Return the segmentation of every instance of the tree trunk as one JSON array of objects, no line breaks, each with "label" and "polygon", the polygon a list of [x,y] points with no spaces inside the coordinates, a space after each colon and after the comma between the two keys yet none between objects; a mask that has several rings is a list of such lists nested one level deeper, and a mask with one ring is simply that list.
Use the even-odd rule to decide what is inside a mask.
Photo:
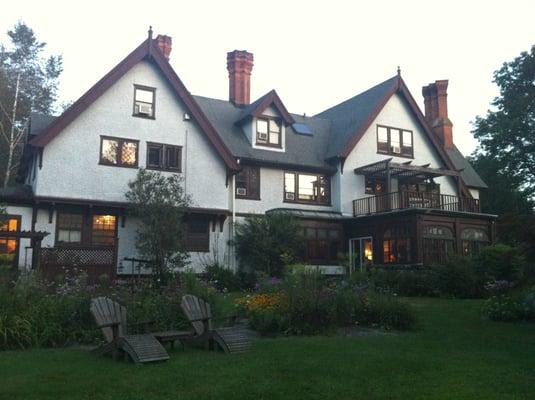
[{"label": "tree trunk", "polygon": [[16,86],[14,99],[12,113],[10,133],[8,147],[8,157],[5,174],[3,186],[5,189],[8,185],[11,177],[11,172],[13,161],[14,151],[16,146],[16,142],[15,133],[16,128],[15,124],[16,120],[16,115],[18,103],[18,99],[20,82],[20,72],[17,76]]}]

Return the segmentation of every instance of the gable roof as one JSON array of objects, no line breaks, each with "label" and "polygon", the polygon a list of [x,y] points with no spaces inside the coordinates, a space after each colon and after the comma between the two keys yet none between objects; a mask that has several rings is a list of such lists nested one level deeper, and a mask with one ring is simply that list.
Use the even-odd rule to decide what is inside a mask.
[{"label": "gable roof", "polygon": [[458,171],[460,169],[460,174],[463,180],[468,187],[483,189],[489,188],[486,184],[474,169],[468,160],[463,155],[455,145],[452,149],[446,149],[446,151]]},{"label": "gable roof", "polygon": [[308,117],[293,114],[289,114],[295,122],[305,124],[311,129],[313,135],[301,135],[296,133],[291,126],[286,128],[286,143],[284,152],[253,148],[242,128],[235,123],[242,116],[243,109],[229,101],[197,96],[193,96],[210,121],[216,128],[222,139],[235,156],[240,158],[242,163],[256,163],[280,167],[316,171],[323,171],[327,173],[336,172],[335,168],[326,161],[325,152],[329,142],[331,121],[322,118]]},{"label": "gable roof", "polygon": [[64,129],[128,71],[142,60],[149,60],[161,71],[174,92],[185,105],[192,117],[200,127],[230,170],[236,171],[241,169],[232,154],[193,98],[160,50],[155,40],[150,36],[144,41],[74,103],[61,115],[52,121],[42,133],[32,138],[29,143],[37,147],[44,147],[49,143]]},{"label": "gable roof", "polygon": [[238,124],[242,122],[250,117],[260,117],[265,109],[271,105],[275,107],[281,116],[286,125],[293,124],[295,121],[286,108],[280,99],[280,98],[274,89],[269,92],[244,108],[239,118],[236,122]]},{"label": "gable roof", "polygon": [[[376,118],[387,102],[393,95],[397,93],[404,98],[413,114],[422,127],[425,134],[448,169],[455,170],[459,169],[452,160],[429,126],[425,118],[400,75],[399,74],[354,97],[324,111],[316,115],[319,117],[328,118],[333,121],[331,144],[328,151],[327,157],[345,159],[353,149]],[[472,178],[469,173],[461,174],[461,187],[466,197],[472,197],[467,188],[467,184],[464,180],[464,175]]]}]

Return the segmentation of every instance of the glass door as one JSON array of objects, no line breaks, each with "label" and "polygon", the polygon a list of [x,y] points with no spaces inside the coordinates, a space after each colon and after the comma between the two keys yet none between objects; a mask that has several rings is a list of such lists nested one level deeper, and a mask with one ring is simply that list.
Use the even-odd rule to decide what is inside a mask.
[{"label": "glass door", "polygon": [[359,238],[353,238],[349,240],[349,271],[350,275],[353,271],[361,271],[366,268],[373,264],[373,244],[372,237],[361,237]]}]

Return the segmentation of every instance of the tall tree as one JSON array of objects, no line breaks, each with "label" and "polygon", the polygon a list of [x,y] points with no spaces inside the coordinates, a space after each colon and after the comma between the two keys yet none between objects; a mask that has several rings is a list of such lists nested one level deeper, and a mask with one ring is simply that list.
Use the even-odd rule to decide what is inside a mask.
[{"label": "tall tree", "polygon": [[480,142],[480,152],[492,158],[506,175],[517,180],[523,192],[529,196],[535,195],[535,46],[528,52],[523,52],[512,61],[504,63],[501,68],[494,73],[494,81],[499,87],[500,95],[493,100],[491,109],[484,118],[476,117],[474,135]]},{"label": "tall tree", "polygon": [[29,118],[32,111],[47,113],[52,113],[57,96],[58,79],[62,71],[62,57],[53,55],[45,58],[42,53],[46,46],[46,43],[38,41],[32,29],[22,22],[18,22],[13,29],[7,32],[10,42],[10,46],[0,45],[0,177],[5,188],[13,180],[24,142]]}]

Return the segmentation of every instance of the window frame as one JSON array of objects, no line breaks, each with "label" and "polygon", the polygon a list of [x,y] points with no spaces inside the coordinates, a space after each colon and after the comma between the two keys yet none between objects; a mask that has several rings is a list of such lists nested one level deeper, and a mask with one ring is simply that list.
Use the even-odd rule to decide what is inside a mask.
[{"label": "window frame", "polygon": [[[59,209],[56,213],[55,228],[55,247],[69,247],[84,246],[84,233],[86,222],[86,218],[82,212],[64,211],[59,211]],[[59,240],[60,223],[59,222],[61,214],[76,215],[81,216],[80,237],[80,241],[76,242],[64,242]],[[69,231],[73,231],[70,228]]]},{"label": "window frame", "polygon": [[[133,107],[132,116],[137,118],[150,119],[155,120],[156,106],[156,88],[143,85],[134,84]],[[152,103],[149,103],[136,100],[136,92],[138,89],[152,92]],[[152,106],[152,115],[148,115],[136,113],[136,103],[151,104]]]},{"label": "window frame", "polygon": [[[376,126],[376,138],[377,154],[381,154],[392,155],[396,157],[407,158],[414,159],[414,134],[412,130],[405,129],[378,124]],[[400,133],[400,153],[395,153],[392,151],[391,138],[391,130],[398,130]],[[379,128],[383,128],[387,130],[387,151],[380,150],[380,146],[379,143],[385,143],[383,142],[379,142]],[[410,133],[411,146],[404,146],[404,138],[406,133]],[[410,148],[410,152],[403,152],[405,148]]]},{"label": "window frame", "polygon": [[[238,189],[237,182],[235,182],[235,198],[238,199],[257,200],[257,201],[261,200],[261,171],[260,167],[256,166],[246,165],[248,166],[242,166],[242,170],[240,173],[236,174],[235,178],[236,180],[241,172],[245,173],[245,177],[246,195],[239,195],[237,192]],[[252,190],[251,175],[252,170],[256,171],[257,177],[256,190]]]},{"label": "window frame", "polygon": [[[96,247],[110,247],[114,246],[117,239],[118,229],[118,218],[116,215],[101,213],[97,214],[92,214],[89,219],[90,223],[90,229],[89,227],[90,235],[90,245]],[[113,226],[114,226],[112,231],[104,229],[95,229],[95,217],[103,217],[105,216],[110,216],[114,218]],[[112,236],[113,244],[95,243],[95,231],[100,232],[112,232],[114,235],[103,235],[106,236]]]},{"label": "window frame", "polygon": [[[324,265],[336,263],[338,253],[343,251],[343,244],[345,241],[344,231],[341,225],[331,223],[315,221],[306,222],[302,225],[303,231],[303,239],[305,243],[303,251],[303,257],[305,262],[314,265]],[[325,237],[320,237],[320,231],[325,231]],[[307,233],[314,231],[314,236],[312,237]],[[338,233],[336,238],[331,235],[334,232]],[[321,257],[324,251],[326,257]]]},{"label": "window frame", "polygon": [[[306,204],[322,206],[331,206],[331,177],[325,174],[308,172],[288,171],[285,170],[283,173],[283,202],[289,203]],[[321,197],[318,192],[317,200],[310,201],[299,199],[299,175],[305,175],[316,176],[317,181],[322,177],[326,180],[327,196],[327,200],[323,202],[320,201]],[[294,200],[288,200],[286,194],[291,192],[286,192],[286,174],[293,174],[294,178]]]},{"label": "window frame", "polygon": [[[146,142],[146,169],[162,171],[182,173],[182,146],[153,142]],[[154,148],[159,147],[160,153],[160,166],[149,165],[149,152],[151,147]],[[168,161],[167,149],[176,149],[178,152],[178,168],[170,167],[169,168]]]},{"label": "window frame", "polygon": [[[264,115],[256,118],[255,123],[255,144],[258,146],[270,147],[275,148],[282,148],[282,137],[283,133],[282,122],[279,118],[272,117]],[[267,141],[259,141],[258,122],[261,121],[266,121],[268,126],[267,129],[267,134],[268,136]],[[271,124],[274,123],[278,126],[279,130],[278,135],[279,135],[279,139],[278,143],[274,143],[270,142]]]},{"label": "window frame", "polygon": [[[115,137],[111,136],[101,135],[100,138],[99,164],[100,165],[125,168],[139,168],[139,145],[140,141],[135,139],[123,138]],[[118,150],[117,157],[118,161],[117,164],[112,163],[103,159],[102,155],[103,145],[103,140],[112,140],[118,142]],[[135,165],[124,164],[121,162],[122,152],[122,145],[127,142],[134,143],[136,144],[136,161]]]},{"label": "window frame", "polygon": [[[200,252],[205,253],[210,252],[210,218],[206,216],[191,214],[186,217],[183,223],[184,229],[184,250],[188,252]],[[192,240],[190,231],[189,224],[193,220],[206,222],[206,231],[201,233],[195,233]]]},{"label": "window frame", "polygon": [[[5,220],[7,226],[7,230],[2,232],[14,233],[14,237],[7,236],[0,237],[6,241],[6,247],[9,240],[14,240],[16,244],[16,248],[12,262],[12,268],[18,268],[20,248],[20,237],[22,216],[15,214],[7,214]],[[17,229],[14,231],[9,231],[9,220],[17,220]],[[3,254],[10,254],[8,253],[0,253]]]},{"label": "window frame", "polygon": [[[111,212],[106,212],[106,210],[95,210],[95,212],[89,213],[80,210],[70,209],[61,209],[56,211],[54,247],[66,248],[73,247],[94,248],[113,247],[117,245],[118,225],[120,216]],[[107,245],[105,244],[93,244],[93,220],[95,216],[103,216],[108,215],[115,217],[114,232],[114,244]],[[62,242],[58,241],[60,226],[58,222],[61,214],[81,215],[82,224],[81,222],[81,229],[80,242]]]}]

